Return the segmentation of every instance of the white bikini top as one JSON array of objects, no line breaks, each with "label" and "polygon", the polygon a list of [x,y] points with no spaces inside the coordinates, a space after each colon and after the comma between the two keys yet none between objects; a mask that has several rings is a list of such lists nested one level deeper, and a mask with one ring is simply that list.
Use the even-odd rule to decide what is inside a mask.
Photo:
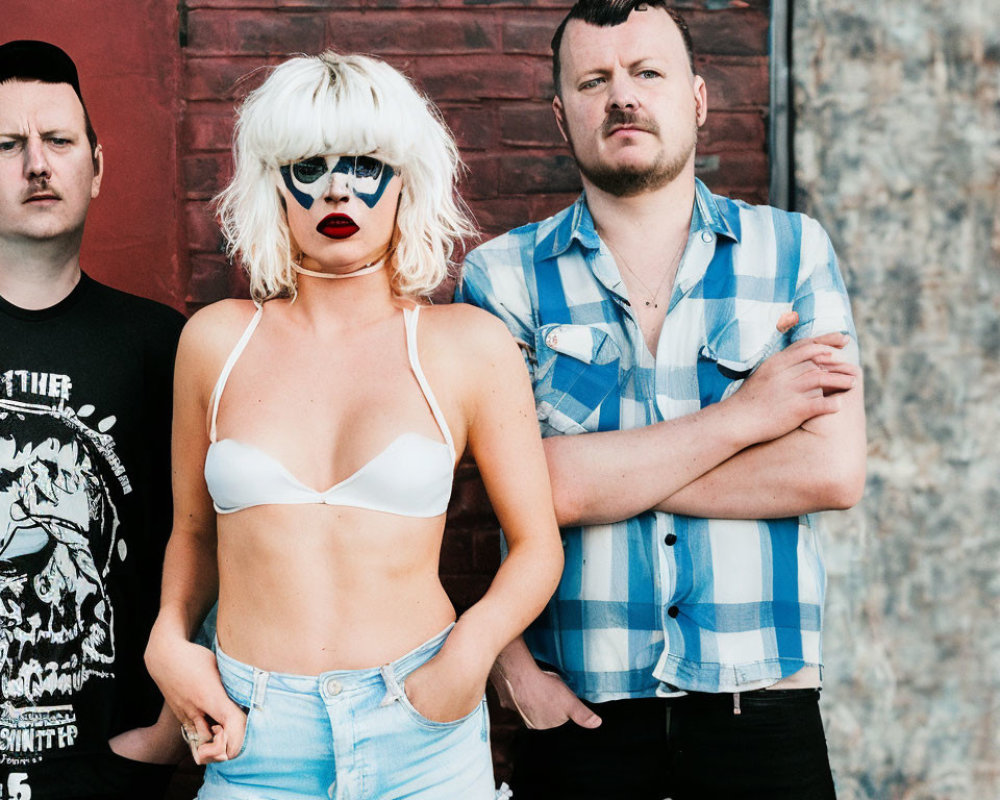
[{"label": "white bikini top", "polygon": [[264,504],[321,504],[362,508],[412,517],[429,518],[445,513],[451,495],[455,457],[454,443],[445,419],[422,370],[417,355],[416,332],[420,306],[403,310],[407,349],[410,366],[444,439],[441,443],[417,433],[403,433],[352,475],[324,491],[317,491],[303,484],[277,460],[255,446],[230,438],[217,441],[216,425],[220,400],[229,376],[260,320],[263,308],[259,308],[226,361],[213,392],[210,440],[204,470],[206,483],[217,513],[227,514]]}]

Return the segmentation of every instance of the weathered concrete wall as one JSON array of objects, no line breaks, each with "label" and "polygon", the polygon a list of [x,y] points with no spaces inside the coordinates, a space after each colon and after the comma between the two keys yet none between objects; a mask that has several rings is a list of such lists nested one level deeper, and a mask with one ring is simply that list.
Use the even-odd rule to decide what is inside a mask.
[{"label": "weathered concrete wall", "polygon": [[830,587],[827,611],[825,714],[841,799],[1000,798],[1000,410],[1000,21],[997,0],[951,3],[929,0],[796,0],[793,67],[797,108],[796,147],[799,206],[825,223],[841,256],[862,343],[868,407],[869,475],[867,495],[859,509],[827,519]]}]

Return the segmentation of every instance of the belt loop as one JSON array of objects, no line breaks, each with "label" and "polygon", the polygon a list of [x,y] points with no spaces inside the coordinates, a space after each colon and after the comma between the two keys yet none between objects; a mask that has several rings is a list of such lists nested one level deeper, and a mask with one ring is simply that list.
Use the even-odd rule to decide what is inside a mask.
[{"label": "belt loop", "polygon": [[264,706],[267,685],[269,676],[268,672],[253,668],[253,681],[252,704],[255,709],[260,710]]},{"label": "belt loop", "polygon": [[400,700],[403,694],[403,689],[395,673],[392,663],[381,666],[379,669],[387,690],[386,695],[380,705],[383,707]]},{"label": "belt loop", "polygon": [[733,712],[734,716],[742,715],[741,714],[740,693],[736,691],[733,695]]}]

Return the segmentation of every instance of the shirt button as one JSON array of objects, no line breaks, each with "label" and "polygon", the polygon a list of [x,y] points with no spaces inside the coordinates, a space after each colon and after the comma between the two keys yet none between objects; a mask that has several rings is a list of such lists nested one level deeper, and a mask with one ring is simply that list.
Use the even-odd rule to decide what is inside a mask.
[{"label": "shirt button", "polygon": [[337,696],[342,690],[342,684],[334,678],[330,677],[325,680],[324,685],[324,689],[327,695],[331,696]]},{"label": "shirt button", "polygon": [[667,611],[668,615],[672,618],[676,618],[679,614],[679,610],[677,606],[670,606]]},{"label": "shirt button", "polygon": [[667,546],[672,546],[677,542],[677,537],[674,533],[670,533],[665,536],[664,541]]},{"label": "shirt button", "polygon": [[701,235],[703,242],[708,243],[713,242],[714,236],[711,232],[707,231],[703,231]]}]

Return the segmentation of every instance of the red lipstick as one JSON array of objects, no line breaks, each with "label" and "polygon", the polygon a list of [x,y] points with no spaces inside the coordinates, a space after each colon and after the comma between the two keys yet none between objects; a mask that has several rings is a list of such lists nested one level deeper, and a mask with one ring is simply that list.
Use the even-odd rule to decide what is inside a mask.
[{"label": "red lipstick", "polygon": [[331,214],[324,218],[317,226],[316,230],[321,234],[330,238],[337,239],[342,239],[350,237],[359,230],[359,226],[354,222],[352,218],[344,214]]}]

